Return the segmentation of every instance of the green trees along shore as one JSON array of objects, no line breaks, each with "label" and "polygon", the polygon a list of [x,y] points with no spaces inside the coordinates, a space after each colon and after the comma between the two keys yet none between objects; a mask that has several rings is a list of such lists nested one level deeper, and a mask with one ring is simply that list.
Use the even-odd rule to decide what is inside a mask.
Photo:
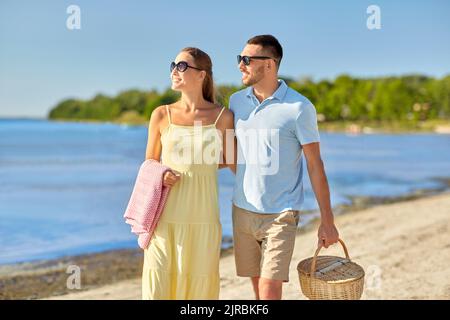
[{"label": "green trees along shore", "polygon": [[[426,129],[432,129],[431,126],[441,123],[450,124],[450,75],[437,79],[421,75],[410,75],[398,77],[360,78],[354,78],[347,75],[340,75],[334,81],[324,80],[316,82],[309,79],[302,79],[297,81],[287,78],[283,78],[289,86],[306,96],[313,102],[316,108],[320,125],[338,129],[351,123],[363,126],[388,127],[402,129],[421,129],[426,122]],[[174,102],[179,98],[179,94],[167,88],[165,92],[132,90],[124,91],[113,97],[98,94],[90,100],[68,99],[60,102],[49,113],[48,119],[109,121],[134,124],[147,123],[152,112],[157,106]],[[229,95],[243,87],[229,85],[221,85],[216,88],[218,104],[228,106]]]}]

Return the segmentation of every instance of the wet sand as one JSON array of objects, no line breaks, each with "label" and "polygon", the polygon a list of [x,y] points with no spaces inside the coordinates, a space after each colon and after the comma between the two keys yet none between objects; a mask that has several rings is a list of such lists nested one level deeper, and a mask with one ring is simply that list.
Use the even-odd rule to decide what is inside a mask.
[{"label": "wet sand", "polygon": [[[450,269],[447,264],[450,259],[450,192],[434,195],[420,195],[404,197],[388,204],[376,204],[395,200],[366,199],[361,197],[351,208],[341,209],[345,214],[336,215],[336,222],[342,238],[347,245],[352,260],[361,265],[366,271],[364,299],[450,299]],[[142,251],[138,250],[117,250],[96,254],[71,257],[49,261],[20,264],[0,267],[0,299],[36,299],[48,297],[52,299],[140,299],[141,289],[140,275],[142,268]],[[316,241],[317,220],[299,231],[290,270],[290,282],[283,286],[283,299],[306,299],[301,293],[296,267],[298,262],[311,256],[314,252]],[[221,283],[220,299],[252,299],[253,295],[249,279],[236,277],[232,249],[223,251],[220,263]],[[66,285],[67,279],[71,274],[66,273],[68,265],[78,265],[81,269],[81,290],[69,290]],[[331,248],[321,251],[322,254],[343,255],[341,248],[336,245]],[[361,209],[369,204],[369,208]]]}]

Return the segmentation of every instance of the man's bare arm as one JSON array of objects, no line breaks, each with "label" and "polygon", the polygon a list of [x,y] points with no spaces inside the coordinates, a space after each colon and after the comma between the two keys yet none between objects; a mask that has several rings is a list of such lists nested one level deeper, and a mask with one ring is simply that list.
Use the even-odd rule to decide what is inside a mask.
[{"label": "man's bare arm", "polygon": [[339,234],[334,224],[334,216],[331,207],[329,187],[325,171],[323,162],[320,155],[320,146],[318,142],[303,145],[303,151],[306,159],[308,171],[312,187],[314,192],[320,209],[321,219],[321,224],[318,231],[318,245],[322,244],[326,248],[330,245],[337,242],[339,237]]}]

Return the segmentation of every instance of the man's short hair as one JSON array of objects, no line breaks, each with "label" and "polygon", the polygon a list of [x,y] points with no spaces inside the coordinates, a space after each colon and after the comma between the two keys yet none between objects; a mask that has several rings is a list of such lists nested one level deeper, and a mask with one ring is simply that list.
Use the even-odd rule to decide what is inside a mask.
[{"label": "man's short hair", "polygon": [[282,47],[279,42],[274,36],[270,35],[258,35],[253,37],[247,41],[247,44],[259,45],[263,47],[263,49],[270,53],[272,57],[276,59],[278,67],[279,68],[283,55],[283,51]]}]

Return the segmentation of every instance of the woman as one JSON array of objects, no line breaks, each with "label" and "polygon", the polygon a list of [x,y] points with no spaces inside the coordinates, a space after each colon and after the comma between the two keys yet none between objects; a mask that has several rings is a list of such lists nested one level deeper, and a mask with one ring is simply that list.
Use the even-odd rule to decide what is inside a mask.
[{"label": "woman", "polygon": [[171,67],[172,90],[181,91],[181,99],[173,104],[160,106],[153,111],[149,125],[146,159],[155,159],[174,170],[164,175],[163,185],[171,187],[167,201],[149,246],[145,249],[142,282],[142,299],[218,299],[220,285],[219,268],[219,260],[222,234],[219,216],[217,174],[220,162],[230,163],[232,159],[224,159],[222,150],[226,150],[225,130],[233,128],[233,116],[231,111],[215,104],[211,60],[207,54],[196,48],[185,48],[177,56]]}]

